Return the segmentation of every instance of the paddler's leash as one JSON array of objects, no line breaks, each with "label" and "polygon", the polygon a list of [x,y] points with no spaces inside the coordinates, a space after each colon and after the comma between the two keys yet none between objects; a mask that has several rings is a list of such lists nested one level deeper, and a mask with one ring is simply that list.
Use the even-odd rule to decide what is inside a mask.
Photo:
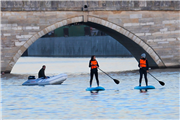
[{"label": "paddler's leash", "polygon": [[113,79],[116,84],[119,84],[119,80],[115,79],[114,79],[109,75],[98,67],[98,69],[104,73],[112,79]]}]

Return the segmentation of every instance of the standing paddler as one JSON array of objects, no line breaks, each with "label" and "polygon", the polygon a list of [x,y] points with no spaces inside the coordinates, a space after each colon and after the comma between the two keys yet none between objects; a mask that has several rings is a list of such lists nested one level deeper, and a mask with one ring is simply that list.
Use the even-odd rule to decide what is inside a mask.
[{"label": "standing paddler", "polygon": [[141,53],[141,58],[138,65],[140,69],[139,70],[140,75],[139,82],[139,86],[141,86],[142,79],[143,75],[144,73],[144,75],[146,86],[148,86],[148,84],[147,73],[149,68],[148,61],[146,58],[146,54],[144,52],[142,55]]},{"label": "standing paddler", "polygon": [[92,87],[93,74],[94,75],[95,74],[97,85],[99,88],[98,72],[98,69],[96,69],[100,66],[99,65],[97,61],[95,56],[93,56],[95,55],[91,56],[91,60],[89,62],[89,67],[91,68],[90,73],[90,87]]}]

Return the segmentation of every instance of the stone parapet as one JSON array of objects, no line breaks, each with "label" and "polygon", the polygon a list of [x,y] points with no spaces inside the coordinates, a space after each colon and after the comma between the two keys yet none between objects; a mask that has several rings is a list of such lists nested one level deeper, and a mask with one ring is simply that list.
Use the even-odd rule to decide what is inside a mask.
[{"label": "stone parapet", "polygon": [[144,10],[153,11],[162,11],[171,10],[175,11],[180,10],[180,1],[176,0],[177,1],[172,0],[168,1],[130,1],[132,0],[119,1],[113,0],[115,1],[55,1],[49,0],[47,1],[1,1],[1,11],[107,11],[111,10],[111,11],[115,10],[130,11]]}]

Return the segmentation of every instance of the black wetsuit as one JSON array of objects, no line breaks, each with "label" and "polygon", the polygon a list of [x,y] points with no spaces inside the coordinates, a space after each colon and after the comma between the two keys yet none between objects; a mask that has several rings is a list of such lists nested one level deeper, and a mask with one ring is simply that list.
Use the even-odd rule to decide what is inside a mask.
[{"label": "black wetsuit", "polygon": [[[97,68],[92,69],[91,67],[90,74],[90,88],[92,85],[93,75],[95,74],[96,79],[97,83],[98,87],[99,86],[98,73],[98,72]],[[90,68],[91,66],[91,61],[90,59],[89,66]],[[97,63],[98,68],[99,66],[98,61]]]},{"label": "black wetsuit", "polygon": [[[141,59],[146,60],[146,67],[143,67],[139,69],[140,76],[139,81],[139,86],[141,86],[142,79],[143,75],[144,73],[144,75],[146,86],[148,86],[147,72],[147,71],[149,68],[148,62],[145,58],[141,58]],[[140,67],[140,60],[138,66]]]},{"label": "black wetsuit", "polygon": [[42,78],[40,77],[46,78],[45,74],[44,73],[45,69],[41,68],[38,74],[38,78]]}]

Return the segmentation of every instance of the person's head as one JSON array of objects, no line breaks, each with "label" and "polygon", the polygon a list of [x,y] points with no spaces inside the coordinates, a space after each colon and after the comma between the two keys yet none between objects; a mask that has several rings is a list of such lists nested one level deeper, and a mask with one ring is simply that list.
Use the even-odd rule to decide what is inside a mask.
[{"label": "person's head", "polygon": [[91,56],[91,61],[95,60],[96,59],[94,55]]},{"label": "person's head", "polygon": [[142,55],[141,53],[141,58],[146,58],[146,54],[144,52]]},{"label": "person's head", "polygon": [[41,67],[44,69],[46,69],[46,66],[44,65]]}]

